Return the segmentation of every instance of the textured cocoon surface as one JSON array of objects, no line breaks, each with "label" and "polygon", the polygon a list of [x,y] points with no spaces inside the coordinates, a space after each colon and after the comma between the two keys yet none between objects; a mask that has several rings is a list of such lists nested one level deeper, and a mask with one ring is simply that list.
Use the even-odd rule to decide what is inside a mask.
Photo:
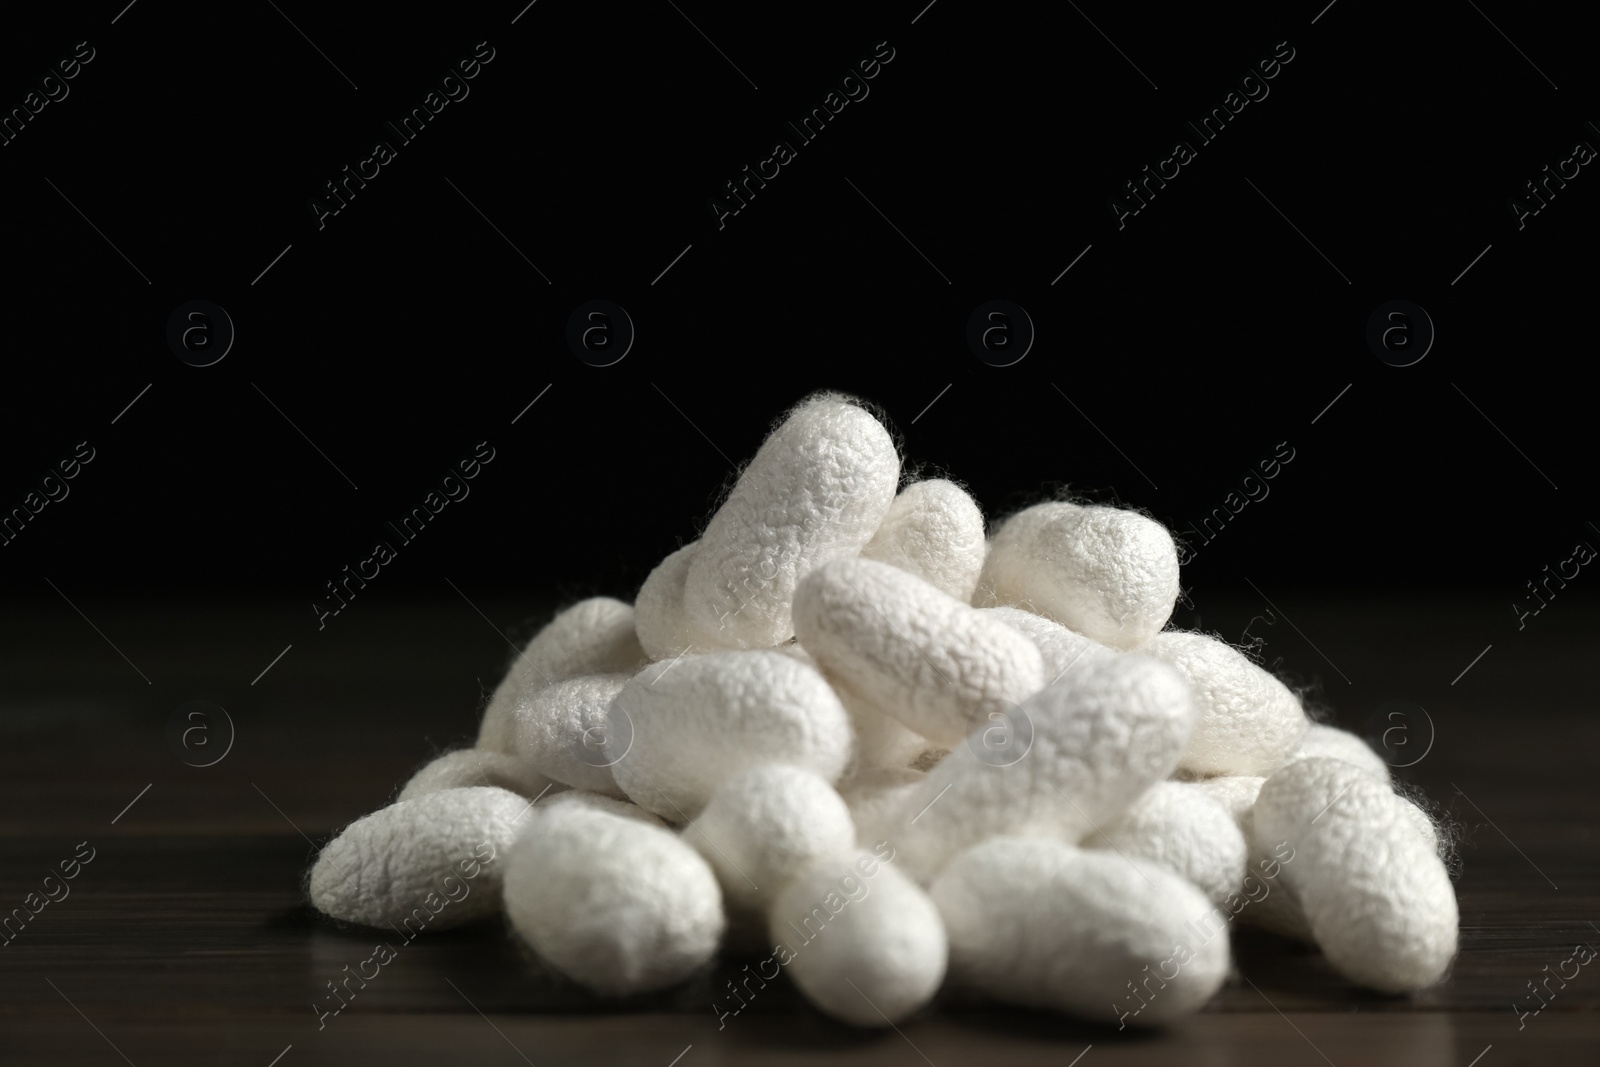
[{"label": "textured cocoon surface", "polygon": [[1303,907],[1279,875],[1268,875],[1274,861],[1270,852],[1253,847],[1250,859],[1250,875],[1260,880],[1266,886],[1266,894],[1262,899],[1252,901],[1239,917],[1242,924],[1254,926],[1285,937],[1311,944],[1316,942]]},{"label": "textured cocoon surface", "polygon": [[793,952],[785,967],[808,1000],[832,1017],[863,1027],[882,1027],[901,1021],[931,1000],[946,975],[947,945],[941,918],[928,896],[881,857],[895,855],[891,850],[849,851],[815,861],[786,887],[771,907],[768,929],[773,940]]},{"label": "textured cocoon surface", "polygon": [[1103,1022],[1117,1022],[1126,1013],[1135,1024],[1160,1024],[1199,1009],[1221,986],[1229,965],[1228,934],[1211,904],[1199,890],[1162,866],[1130,862],[1106,850],[1086,850],[1044,839],[998,837],[959,854],[934,883],[931,894],[947,926],[952,981],[1010,1003],[1056,1010]]},{"label": "textured cocoon surface", "polygon": [[402,789],[396,800],[407,800],[446,789],[479,786],[495,786],[532,798],[547,790],[558,790],[566,788],[542,775],[524,760],[506,754],[478,749],[465,749],[444,754],[418,770]]},{"label": "textured cocoon surface", "polygon": [[1154,636],[1140,651],[1159,657],[1177,668],[1189,683],[1196,701],[1197,719],[1189,748],[1179,766],[1185,770],[1203,774],[1258,775],[1270,774],[1290,758],[1300,744],[1310,724],[1297,697],[1283,683],[1232,646],[1205,634],[1168,630]]},{"label": "textured cocoon surface", "polygon": [[1281,857],[1293,857],[1292,846],[1284,839],[1266,840],[1254,833],[1253,808],[1244,812],[1241,821],[1241,828],[1250,847],[1248,876],[1257,879],[1265,886],[1265,895],[1252,901],[1239,916],[1241,923],[1259,927],[1282,936],[1309,943],[1315,940],[1304,910],[1290,885],[1281,878]]},{"label": "textured cocoon surface", "polygon": [[980,609],[982,614],[1000,620],[1029,638],[1040,650],[1043,660],[1045,684],[1055,684],[1068,678],[1068,673],[1073,667],[1116,654],[1116,650],[1075,632],[1045,617],[1018,607],[1003,605]]},{"label": "textured cocoon surface", "polygon": [[609,704],[629,680],[630,675],[617,673],[570,678],[533,691],[513,712],[513,746],[518,757],[526,760],[540,773],[572,787],[622,797],[611,771],[605,741],[610,729]]},{"label": "textured cocoon surface", "polygon": [[1126,653],[1086,665],[1073,682],[1043,689],[1014,710],[1010,738],[1015,749],[1000,749],[1001,763],[987,753],[982,729],[956,748],[918,786],[906,806],[907,819],[891,836],[906,871],[925,883],[954,854],[987,838],[1003,834],[1046,836],[1072,842],[1111,822],[1148,787],[1169,776],[1186,745],[1195,717],[1187,685],[1172,667],[1150,657]]},{"label": "textured cocoon surface", "polygon": [[717,875],[729,908],[762,910],[801,869],[820,856],[848,852],[856,845],[854,824],[845,802],[826,780],[805,769],[772,763],[721,783],[693,825],[682,834],[702,855]]},{"label": "textured cocoon surface", "polygon": [[856,829],[856,842],[865,848],[890,839],[902,818],[916,813],[904,811],[918,784],[926,778],[926,772],[910,769],[875,768],[861,770],[848,782],[843,784],[840,793],[850,812]]},{"label": "textured cocoon surface", "polygon": [[1420,807],[1406,797],[1398,797],[1403,806],[1402,810],[1410,824],[1436,854],[1443,858],[1444,850],[1438,831],[1432,818]]},{"label": "textured cocoon surface", "polygon": [[849,714],[855,739],[853,764],[846,773],[852,775],[866,770],[907,768],[929,748],[928,740],[905,725],[898,719],[881,711],[873,704],[857,695],[841,680],[830,678],[830,684]]},{"label": "textured cocoon surface", "polygon": [[1338,759],[1313,757],[1291,762],[1265,782],[1252,813],[1256,843],[1286,840],[1294,849],[1293,860],[1283,864],[1279,879],[1291,887],[1303,908],[1316,941],[1334,967],[1351,980],[1388,993],[1410,992],[1430,986],[1442,977],[1456,952],[1459,915],[1447,869],[1415,828],[1401,801],[1387,786],[1359,767]]},{"label": "textured cocoon surface", "polygon": [[671,659],[686,652],[713,651],[714,643],[696,628],[685,615],[683,605],[684,585],[690,564],[699,548],[699,541],[684,546],[665,557],[648,575],[637,594],[634,610],[637,638],[644,652],[653,660]]},{"label": "textured cocoon surface", "polygon": [[682,981],[714,956],[725,925],[721,895],[715,876],[700,855],[674,833],[634,814],[619,814],[594,801],[553,800],[514,841],[505,864],[504,901],[513,928],[538,955],[579,984],[605,996],[621,996],[660,989]]},{"label": "textured cocoon surface", "polygon": [[1052,502],[1029,507],[1004,522],[992,539],[974,602],[982,606],[1008,604],[1027,608],[1118,650],[1135,648],[1160,631],[1170,617],[1179,592],[1179,568],[1175,544],[1166,527],[1136,512],[1108,507]]},{"label": "textured cocoon surface", "polygon": [[353,822],[322,850],[311,871],[309,886],[313,906],[337,919],[373,926],[400,923],[413,916],[430,928],[443,929],[492,914],[500,909],[501,856],[521,827],[533,821],[526,798],[504,789],[488,786],[446,789],[396,803]]},{"label": "textured cocoon surface", "polygon": [[1319,757],[1339,759],[1362,769],[1372,776],[1386,783],[1390,782],[1390,769],[1385,760],[1362,738],[1348,731],[1327,724],[1311,723],[1292,758],[1298,759]]},{"label": "textured cocoon surface", "polygon": [[971,601],[987,551],[983,514],[977,505],[961,487],[943,478],[913,482],[896,496],[880,527],[860,553],[861,557],[882,561],[914,574],[963,603]]},{"label": "textured cocoon surface", "polygon": [[987,722],[991,713],[1005,712],[1044,685],[1042,656],[1031,641],[1001,621],[988,617],[905,571],[874,560],[854,559],[834,561],[811,572],[796,591],[793,622],[800,642],[832,677],[836,677],[858,697],[944,748],[959,744],[972,727]]},{"label": "textured cocoon surface", "polygon": [[703,533],[687,571],[683,601],[687,620],[721,648],[760,648],[777,646],[794,634],[789,613],[797,584],[814,566],[859,553],[880,526],[894,498],[899,476],[899,458],[889,434],[868,411],[838,395],[824,395],[801,402],[765,441]]},{"label": "textured cocoon surface", "polygon": [[1202,890],[1212,902],[1223,905],[1243,884],[1248,854],[1248,843],[1229,811],[1193,783],[1166,781],[1157,783],[1134,802],[1114,826],[1105,828],[1105,839],[1093,832],[1082,842],[1089,847],[1109,847],[1131,860],[1162,864]]},{"label": "textured cocoon surface", "polygon": [[1203,779],[1191,784],[1224,806],[1241,830],[1245,829],[1245,821],[1265,780],[1264,776],[1220,776]]},{"label": "textured cocoon surface", "polygon": [[[1219,776],[1200,780],[1190,784],[1221,804],[1235,821],[1248,846],[1247,873],[1244,894],[1249,903],[1237,914],[1241,922],[1263,928],[1278,934],[1308,942],[1313,939],[1302,909],[1290,890],[1274,874],[1281,866],[1274,851],[1279,842],[1258,842],[1254,836],[1251,812],[1265,779],[1261,776]],[[1259,889],[1250,882],[1251,877],[1265,888]]]},{"label": "textured cocoon surface", "polygon": [[822,673],[849,715],[854,736],[852,760],[843,773],[844,778],[852,777],[861,770],[885,767],[899,768],[907,766],[925,750],[928,741],[893,718],[880,712],[855,695],[838,679],[828,677],[816,660],[803,646],[792,640],[780,646],[776,650]]},{"label": "textured cocoon surface", "polygon": [[[819,672],[781,651],[714,652],[650,665],[628,682],[614,700],[606,747],[615,781],[633,801],[677,824],[695,816],[722,782],[765,763],[782,762],[813,771],[829,782],[836,781],[851,758],[852,734],[848,714]],[[613,750],[626,742],[623,753]]]},{"label": "textured cocoon surface", "polygon": [[577,675],[636,671],[647,659],[635,633],[633,607],[621,601],[601,596],[583,600],[561,612],[533,638],[511,664],[507,674],[492,695],[481,722],[476,748],[508,753],[513,752],[512,725],[515,710],[535,689]]},{"label": "textured cocoon surface", "polygon": [[534,807],[538,813],[566,806],[581,806],[617,816],[634,819],[658,827],[668,827],[667,823],[659,817],[647,811],[630,801],[599,793],[583,790],[570,790],[557,794],[549,794]]}]

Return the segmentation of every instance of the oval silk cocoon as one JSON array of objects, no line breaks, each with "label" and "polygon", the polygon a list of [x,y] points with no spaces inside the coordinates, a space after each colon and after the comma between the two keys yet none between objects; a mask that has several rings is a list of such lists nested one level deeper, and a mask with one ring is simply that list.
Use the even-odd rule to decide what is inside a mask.
[{"label": "oval silk cocoon", "polygon": [[686,616],[683,603],[684,587],[690,564],[699,548],[699,542],[692,542],[666,556],[646,578],[637,595],[635,605],[635,624],[638,640],[644,652],[653,660],[671,659],[686,653],[714,651],[717,647],[711,638],[699,631]]},{"label": "oval silk cocoon", "polygon": [[873,538],[894,498],[900,470],[899,456],[888,433],[868,411],[843,397],[826,395],[803,401],[765,441],[699,539],[699,548],[689,565],[684,588],[684,610],[691,624],[723,648],[760,648],[777,646],[793,635],[790,611],[796,586],[811,569],[830,560],[856,555]]},{"label": "oval silk cocoon", "polygon": [[547,777],[573,787],[619,797],[623,795],[612,776],[605,744],[610,727],[609,706],[631,677],[620,673],[569,678],[540,688],[515,709],[513,716],[513,747],[518,756]]},{"label": "oval silk cocoon", "polygon": [[561,612],[531,640],[512,663],[507,674],[492,695],[482,718],[476,748],[508,753],[514,751],[512,722],[516,708],[539,688],[573,676],[614,672],[632,673],[644,665],[646,658],[635,633],[633,606],[605,596],[583,600]]},{"label": "oval silk cocoon", "polygon": [[721,783],[698,818],[683,833],[684,838],[699,851],[716,874],[730,907],[761,910],[806,866],[818,857],[850,851],[855,845],[855,827],[845,801],[824,778],[802,768],[771,763]]},{"label": "oval silk cocoon", "polygon": [[1088,665],[1071,685],[1049,686],[1019,706],[1014,736],[1020,739],[1024,722],[1032,735],[1027,750],[1017,762],[997,766],[978,757],[980,746],[973,738],[955,748],[919,783],[904,809],[907,817],[892,837],[906,871],[925,883],[956,853],[996,835],[1034,835],[1077,843],[1097,827],[1110,824],[1150,786],[1170,775],[1186,745],[1195,717],[1188,688],[1174,669],[1151,657],[1126,653]]},{"label": "oval silk cocoon", "polygon": [[1153,636],[1141,650],[1174,666],[1190,685],[1196,701],[1197,719],[1189,747],[1179,765],[1182,770],[1200,774],[1266,775],[1283,765],[1300,745],[1310,724],[1298,698],[1282,682],[1227,643],[1201,633],[1166,631]]},{"label": "oval silk cocoon", "polygon": [[1214,918],[1214,907],[1198,889],[1162,866],[1132,862],[1106,850],[1084,850],[1061,842],[1000,836],[959,854],[934,883],[931,894],[947,926],[952,980],[1005,1002],[1060,1011],[1109,1024],[1131,1015],[1136,1024],[1160,1024],[1197,1010],[1218,990],[1227,974],[1230,957],[1226,924]]},{"label": "oval silk cocoon", "polygon": [[1335,758],[1315,757],[1294,761],[1267,779],[1251,813],[1257,842],[1285,840],[1294,850],[1293,859],[1283,863],[1279,878],[1295,891],[1317,943],[1335,968],[1351,980],[1383,992],[1400,993],[1424,989],[1441,979],[1456,953],[1459,917],[1456,899],[1447,870],[1390,787],[1359,767]]},{"label": "oval silk cocoon", "polygon": [[816,569],[800,584],[793,609],[797,638],[829,675],[839,678],[853,694],[942,747],[954,747],[976,726],[988,722],[992,713],[1004,713],[1043,686],[1043,660],[1038,648],[1022,634],[898,568],[871,559],[839,560]]},{"label": "oval silk cocoon", "polygon": [[1040,613],[1079,633],[1118,649],[1134,649],[1159,632],[1171,616],[1179,591],[1179,567],[1175,543],[1165,526],[1134,511],[1053,501],[1027,508],[1004,522],[993,536],[974,601],[982,606],[1009,604]]},{"label": "oval silk cocoon", "polygon": [[711,960],[726,927],[721,895],[715,876],[700,855],[672,831],[592,803],[552,803],[512,844],[505,873],[503,901],[513,928],[537,954],[574,981],[601,995],[618,997],[665,988],[678,983]]},{"label": "oval silk cocoon", "polygon": [[1106,846],[1129,858],[1164,865],[1203,891],[1214,904],[1223,905],[1240,890],[1244,882],[1248,853],[1247,841],[1229,811],[1197,786],[1185,782],[1165,781],[1152,785],[1102,837],[1098,832],[1089,834],[1082,843],[1089,847]]},{"label": "oval silk cocoon", "polygon": [[672,822],[680,824],[696,816],[722,782],[765,763],[782,762],[812,771],[830,783],[837,780],[852,756],[852,730],[847,712],[820,673],[792,656],[769,650],[713,653],[652,664],[629,681],[613,701],[607,743],[613,779],[634,802]]},{"label": "oval silk cocoon", "polygon": [[531,798],[552,789],[559,790],[566,787],[545,777],[525,761],[510,755],[473,748],[454,751],[440,756],[419,769],[405,785],[396,800],[406,800],[451,788],[478,786],[493,786],[509,790]]},{"label": "oval silk cocoon", "polygon": [[784,889],[773,905],[769,917],[769,935],[787,952],[786,969],[807,999],[830,1016],[861,1027],[884,1027],[902,1020],[927,1003],[940,986],[946,971],[947,949],[942,920],[926,893],[886,862],[877,861],[885,852],[848,851],[816,860]]},{"label": "oval silk cocoon", "polygon": [[501,856],[521,826],[532,821],[529,800],[508,790],[492,787],[451,788],[396,803],[353,822],[322,850],[310,873],[309,890],[313,906],[336,919],[372,926],[393,924],[443,929],[494,914],[500,909]]},{"label": "oval silk cocoon", "polygon": [[1375,778],[1387,784],[1391,781],[1390,766],[1366,741],[1351,732],[1326,724],[1311,723],[1293,755],[1295,759],[1323,757],[1339,759],[1362,769]]},{"label": "oval silk cocoon", "polygon": [[862,557],[888,563],[917,576],[963,603],[971,601],[987,551],[983,516],[976,503],[959,485],[944,479],[929,479],[910,484],[896,496],[880,527],[860,553]]},{"label": "oval silk cocoon", "polygon": [[1045,685],[1053,685],[1068,680],[1074,667],[1117,654],[1116,650],[1075,632],[1045,617],[1018,607],[1002,605],[980,609],[980,613],[999,620],[1029,638],[1040,650],[1043,660]]}]

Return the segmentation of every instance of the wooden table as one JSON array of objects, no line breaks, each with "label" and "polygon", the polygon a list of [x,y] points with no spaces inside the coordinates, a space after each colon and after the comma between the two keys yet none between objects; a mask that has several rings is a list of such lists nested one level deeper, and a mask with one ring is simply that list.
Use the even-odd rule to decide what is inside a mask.
[{"label": "wooden table", "polygon": [[[1461,835],[1461,952],[1448,983],[1410,1000],[1353,990],[1313,951],[1264,935],[1234,937],[1239,973],[1203,1012],[1162,1034],[1123,1032],[1038,1013],[943,1001],[897,1030],[860,1034],[818,1015],[781,979],[719,1028],[712,999],[744,961],[727,961],[682,988],[622,1006],[599,1003],[522,957],[497,923],[418,939],[321,1028],[311,1003],[344,968],[371,954],[374,934],[324,921],[306,904],[301,880],[319,846],[343,823],[386,802],[417,764],[472,735],[479,695],[494,684],[510,652],[496,628],[520,639],[540,603],[366,602],[319,633],[302,604],[82,604],[93,628],[60,601],[13,605],[0,624],[4,688],[0,713],[0,904],[18,907],[60,861],[93,850],[63,899],[49,904],[0,948],[0,1063],[117,1064],[427,1063],[708,1065],[729,1063],[1018,1064],[1301,1064],[1499,1067],[1600,1062],[1600,973],[1584,968],[1541,1013],[1519,1021],[1513,1007],[1581,941],[1600,944],[1600,866],[1594,845],[1600,795],[1594,787],[1600,727],[1592,713],[1596,612],[1577,598],[1512,640],[1484,633],[1488,595],[1451,600],[1278,599],[1296,626],[1270,629],[1265,654],[1301,677],[1316,675],[1341,724],[1361,729],[1382,699],[1407,698],[1426,708],[1434,736],[1425,757],[1401,774],[1438,801]],[[225,706],[237,730],[226,756],[208,768],[184,765],[166,740],[173,710],[195,698]],[[1256,605],[1219,597],[1206,604],[1205,625],[1231,637],[1241,633]],[[1495,650],[1450,684],[1477,649],[1493,640]]]}]

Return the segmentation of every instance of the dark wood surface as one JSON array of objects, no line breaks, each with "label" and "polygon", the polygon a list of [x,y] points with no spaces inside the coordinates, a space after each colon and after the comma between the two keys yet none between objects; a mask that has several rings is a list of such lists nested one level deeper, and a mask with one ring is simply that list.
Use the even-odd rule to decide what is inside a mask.
[{"label": "dark wood surface", "polygon": [[[1597,757],[1594,604],[1574,598],[1518,633],[1488,595],[1450,599],[1275,599],[1292,624],[1263,629],[1265,657],[1296,677],[1317,680],[1314,697],[1340,724],[1361,730],[1384,700],[1408,699],[1427,709],[1433,733],[1427,755],[1400,776],[1434,799],[1460,839],[1461,954],[1447,983],[1416,998],[1385,998],[1350,988],[1314,951],[1265,935],[1235,934],[1238,974],[1203,1012],[1165,1032],[1133,1034],[1042,1014],[943,1000],[896,1030],[865,1035],[822,1018],[781,978],[718,1028],[713,992],[746,961],[725,961],[680,989],[624,1005],[600,1003],[523,957],[495,922],[407,943],[344,1011],[319,1023],[311,1004],[331,979],[372,952],[374,933],[322,920],[305,902],[301,880],[318,847],[342,824],[387,802],[416,765],[472,736],[478,702],[510,654],[497,629],[520,639],[541,610],[536,602],[370,603],[319,633],[300,605],[78,603],[92,623],[60,601],[13,605],[0,622],[4,684],[0,725],[0,904],[17,907],[84,840],[96,851],[69,887],[0,950],[0,1063],[240,1064],[395,1063],[712,1065],[721,1063],[1160,1064],[1511,1065],[1597,1062],[1600,1050],[1600,972],[1587,966],[1538,1014],[1519,1021],[1512,1008],[1582,940],[1600,946]],[[227,708],[237,730],[229,755],[211,767],[187,767],[167,745],[167,718],[187,699],[211,699]],[[1260,604],[1203,596],[1205,625],[1237,640]],[[289,643],[293,646],[254,686],[250,682]],[[1451,684],[1485,644],[1493,649]],[[1411,724],[1420,753],[1427,726]]]}]

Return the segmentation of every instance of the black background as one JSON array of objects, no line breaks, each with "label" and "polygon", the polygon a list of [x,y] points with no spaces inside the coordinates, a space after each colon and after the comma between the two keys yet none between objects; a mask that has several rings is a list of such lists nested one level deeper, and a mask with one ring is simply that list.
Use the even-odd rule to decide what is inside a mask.
[{"label": "black background", "polygon": [[[655,560],[694,534],[775,418],[811,389],[840,388],[882,405],[913,466],[964,480],[992,518],[1060,490],[1145,509],[1180,530],[1209,512],[1282,440],[1296,458],[1224,531],[1184,572],[1189,590],[1473,591],[1473,604],[1515,626],[1509,603],[1593,529],[1588,325],[1596,196],[1585,170],[1520,231],[1506,200],[1586,138],[1592,64],[1577,25],[1523,9],[1362,2],[1137,8],[939,3],[762,5],[534,3],[435,6],[143,3],[6,13],[0,103],[18,107],[37,77],[87,39],[97,56],[0,156],[7,261],[0,504],[17,507],[46,467],[86,439],[97,459],[0,554],[0,582],[14,603],[60,589],[89,598],[268,593],[309,603],[480,440],[497,458],[363,594],[372,599],[463,591],[567,599],[598,592],[630,597]],[[706,203],[882,40],[896,58],[722,230]],[[1282,40],[1295,59],[1121,231],[1106,201],[1179,137]],[[482,40],[496,58],[322,230],[307,203]],[[1034,349],[1014,367],[986,366],[965,345],[966,316],[994,297],[1021,303],[1038,327]],[[601,369],[577,360],[563,340],[568,313],[594,297],[624,305],[639,335],[624,361]],[[1363,339],[1371,309],[1399,297],[1426,307],[1439,335],[1426,360],[1404,369],[1382,363]],[[207,369],[184,365],[165,344],[167,315],[197,297],[225,306],[238,331],[231,353]]]}]

